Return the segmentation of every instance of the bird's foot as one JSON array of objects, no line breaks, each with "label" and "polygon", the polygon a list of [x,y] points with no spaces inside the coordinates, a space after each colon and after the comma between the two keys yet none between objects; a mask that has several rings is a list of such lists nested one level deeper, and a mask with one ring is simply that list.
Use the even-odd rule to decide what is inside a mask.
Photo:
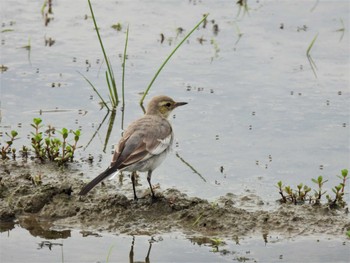
[{"label": "bird's foot", "polygon": [[160,199],[161,198],[155,195],[151,195],[151,202],[152,204],[158,202]]}]

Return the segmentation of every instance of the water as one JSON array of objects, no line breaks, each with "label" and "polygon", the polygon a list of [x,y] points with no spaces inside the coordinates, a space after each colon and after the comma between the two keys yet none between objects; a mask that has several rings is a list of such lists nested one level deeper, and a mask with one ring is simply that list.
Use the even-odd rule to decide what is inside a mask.
[{"label": "water", "polygon": [[[345,241],[335,238],[325,239],[321,237],[312,237],[298,239],[290,238],[284,239],[276,235],[264,237],[260,236],[237,240],[238,243],[231,241],[224,241],[216,248],[208,238],[194,237],[187,237],[180,233],[174,233],[152,236],[138,236],[116,235],[105,233],[94,235],[88,235],[84,232],[73,230],[63,233],[67,238],[47,239],[48,232],[43,232],[30,235],[26,229],[17,227],[10,231],[0,233],[1,255],[2,262],[266,262],[348,262],[349,256],[349,241]],[[148,261],[145,260],[149,252]]]},{"label": "water", "polygon": [[[340,169],[349,168],[349,36],[348,31],[350,7],[348,1],[249,1],[249,13],[237,15],[238,8],[233,1],[183,1],[93,1],[94,10],[104,43],[114,67],[120,89],[121,69],[121,56],[124,46],[126,25],[131,26],[126,71],[126,93],[125,124],[129,123],[143,113],[138,106],[140,92],[144,91],[157,69],[179,41],[202,17],[204,13],[210,13],[207,27],[196,31],[174,56],[157,79],[149,95],[167,94],[177,100],[190,102],[185,107],[177,109],[172,119],[176,138],[174,151],[154,173],[153,180],[164,188],[174,187],[190,195],[214,200],[228,192],[243,194],[247,191],[255,193],[271,206],[279,196],[274,186],[278,180],[294,186],[302,182],[312,186],[311,179],[321,175],[330,181],[324,186],[328,190],[339,182]],[[43,122],[59,128],[82,129],[81,146],[87,144],[105,115],[105,111],[99,109],[99,99],[79,73],[83,74],[100,89],[102,96],[108,96],[104,75],[105,66],[86,1],[54,1],[52,18],[46,27],[41,12],[42,2],[4,0],[1,4],[1,63],[9,69],[1,73],[0,100],[0,128],[3,133],[15,129],[22,137],[14,143],[18,149],[23,144],[29,145],[30,123],[42,111]],[[106,123],[86,150],[78,152],[78,158],[86,158],[90,154],[102,161],[84,170],[92,178],[109,164],[112,146],[119,140],[121,131],[121,112],[118,108],[116,123],[105,153],[102,152],[107,127]],[[91,244],[104,243],[96,261],[105,259],[112,242],[107,235],[93,243],[96,238],[86,238]],[[318,250],[323,243],[278,243],[283,249],[309,247]],[[176,243],[184,249],[189,247],[187,239],[165,238],[153,247]],[[318,34],[317,39],[310,53],[317,66],[315,77],[306,57],[306,51],[312,40]],[[79,232],[73,232],[72,237],[64,241],[65,247],[75,247],[80,241]],[[176,152],[205,178],[205,182],[177,157]],[[26,241],[37,254],[48,249],[36,249],[39,239]],[[3,257],[19,256],[11,248],[3,250]],[[122,237],[126,241],[124,257],[126,261],[131,237]],[[123,30],[119,33],[110,27],[118,22],[122,24]],[[61,247],[54,247],[56,261],[60,261]],[[16,234],[23,230],[10,231],[10,239],[17,243]],[[144,244],[147,251],[147,237],[137,237],[136,241]],[[44,46],[49,37],[56,42],[51,46]],[[212,29],[215,23],[220,31],[215,35]],[[177,35],[179,26],[186,30],[183,34]],[[206,247],[196,247],[197,251],[210,250]],[[7,138],[3,135],[0,139],[1,147]],[[24,48],[29,42],[31,47],[30,52]],[[67,261],[69,253],[67,248],[64,252]],[[166,40],[161,44],[161,32]],[[60,113],[51,110],[66,110]],[[207,252],[216,259],[216,254]],[[335,246],[335,251],[343,247]]]}]

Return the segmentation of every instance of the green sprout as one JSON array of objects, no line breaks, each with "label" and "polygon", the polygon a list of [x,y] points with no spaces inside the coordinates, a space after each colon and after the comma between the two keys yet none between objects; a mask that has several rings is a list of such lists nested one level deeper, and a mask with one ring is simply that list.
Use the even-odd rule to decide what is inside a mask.
[{"label": "green sprout", "polygon": [[[35,153],[35,157],[43,161],[47,160],[56,162],[62,164],[73,160],[75,150],[77,149],[77,144],[79,140],[80,136],[80,130],[71,131],[66,128],[63,128],[57,132],[61,135],[62,139],[55,137],[55,133],[56,129],[50,126],[49,126],[45,134],[39,130],[43,127],[41,118],[34,118],[31,126],[36,130],[32,133],[32,137],[31,139],[32,143],[32,147]],[[74,143],[72,144],[68,143],[68,138],[70,134],[74,134]]]},{"label": "green sprout", "polygon": [[219,252],[219,246],[224,245],[225,243],[222,239],[218,238],[210,238],[210,240],[212,244],[213,249],[212,252]]},{"label": "green sprout", "polygon": [[12,146],[14,141],[15,141],[18,134],[18,132],[14,130],[13,129],[10,133],[10,134],[6,132],[5,134],[9,137],[9,140],[7,141],[5,146],[2,146],[1,151],[1,156],[2,160],[4,160],[9,159],[8,154],[10,154],[12,151],[12,155],[14,158],[15,160],[15,150],[13,147],[11,150],[11,146]]},{"label": "green sprout", "polygon": [[32,144],[32,148],[34,149],[36,157],[42,160],[45,158],[45,152],[43,148],[43,139],[42,132],[39,131],[42,126],[41,123],[43,121],[39,118],[35,118],[34,117],[33,122],[31,125],[35,130],[35,132],[31,132],[32,136],[31,140]]},{"label": "green sprout", "polygon": [[346,204],[344,200],[343,200],[345,185],[348,178],[348,170],[346,169],[344,169],[341,171],[342,175],[340,176],[336,176],[342,180],[340,184],[332,188],[332,192],[336,195],[335,196],[333,199],[328,195],[326,196],[328,200],[328,203],[331,208],[344,207],[345,207]]},{"label": "green sprout", "polygon": [[[312,189],[306,185],[301,183],[296,186],[296,191],[289,186],[284,186],[282,182],[283,181],[279,181],[276,186],[278,190],[281,197],[280,202],[284,203],[303,204],[308,201],[309,204],[313,204],[320,205],[322,197],[328,192],[324,190],[324,184],[329,180],[325,180],[321,175],[315,179],[310,180],[317,185],[317,189],[315,190],[313,195],[309,195]],[[339,184],[332,188],[332,192],[334,193],[334,198],[327,194],[326,198],[328,201],[327,205],[331,208],[342,208],[346,206],[346,203],[343,198],[345,193],[346,182],[348,179],[348,170],[344,168],[341,172],[341,176],[336,176],[342,180]]]},{"label": "green sprout", "polygon": [[316,179],[311,179],[316,185],[317,183],[318,189],[319,190],[314,190],[315,194],[315,198],[316,204],[320,204],[321,199],[322,195],[323,195],[327,192],[325,190],[324,192],[322,188],[324,184],[325,183],[329,180],[326,180],[324,181],[322,176],[320,176]]}]

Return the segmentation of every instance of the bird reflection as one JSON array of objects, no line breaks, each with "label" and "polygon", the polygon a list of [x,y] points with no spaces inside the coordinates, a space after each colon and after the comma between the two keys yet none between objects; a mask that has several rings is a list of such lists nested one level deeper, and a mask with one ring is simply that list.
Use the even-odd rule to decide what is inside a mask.
[{"label": "bird reflection", "polygon": [[134,248],[135,238],[133,235],[133,238],[131,248],[129,255],[129,262],[132,263],[150,263],[150,259],[149,258],[151,250],[152,244],[152,240],[149,241],[149,248],[146,256],[145,261],[134,261]]}]

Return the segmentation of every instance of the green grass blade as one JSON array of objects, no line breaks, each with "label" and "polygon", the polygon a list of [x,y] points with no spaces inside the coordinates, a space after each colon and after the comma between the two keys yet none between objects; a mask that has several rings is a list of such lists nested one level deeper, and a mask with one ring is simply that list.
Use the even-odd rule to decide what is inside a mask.
[{"label": "green grass blade", "polygon": [[125,90],[125,72],[126,64],[126,60],[128,41],[129,29],[129,25],[127,28],[126,34],[126,38],[125,42],[123,58],[122,71],[122,99],[123,109],[125,105],[124,88]]},{"label": "green grass blade", "polygon": [[104,145],[103,152],[106,153],[106,150],[110,137],[111,134],[114,126],[114,122],[116,117],[116,113],[117,113],[116,109],[113,109],[111,112],[111,113],[110,117],[107,131],[105,140]]},{"label": "green grass blade", "polygon": [[114,106],[115,108],[115,99],[114,101],[115,96],[114,96],[112,87],[110,82],[109,77],[108,71],[106,71],[105,74],[107,84],[109,92],[109,98],[113,108]]},{"label": "green grass blade", "polygon": [[108,72],[111,83],[112,92],[112,96],[114,101],[114,103],[113,107],[116,107],[118,104],[118,95],[116,83],[114,75],[113,69],[109,60],[108,59],[108,63],[110,66],[110,71]]},{"label": "green grass blade", "polygon": [[306,54],[309,55],[310,52],[318,36],[318,33],[317,33],[310,44],[307,50]]},{"label": "green grass blade", "polygon": [[47,5],[48,0],[44,0],[41,10],[41,14],[44,15],[44,12]]},{"label": "green grass blade", "polygon": [[105,51],[104,47],[99,31],[96,20],[94,14],[90,0],[88,0],[88,2],[89,6],[93,21],[95,28],[99,41],[104,57],[105,61],[106,61],[107,67],[109,67],[108,62],[107,56]]},{"label": "green grass blade", "polygon": [[177,50],[191,35],[200,25],[204,20],[206,20],[209,14],[206,14],[196,26],[188,33],[185,37],[175,48],[166,59],[160,67],[154,76],[144,93],[143,96],[140,101],[140,105],[142,105],[145,98],[154,82],[158,76],[161,71],[167,63]]},{"label": "green grass blade", "polygon": [[316,64],[312,58],[310,52],[318,36],[318,32],[312,40],[310,44],[307,49],[306,54],[308,60],[311,68],[316,78],[317,78],[317,76],[316,72],[317,68]]},{"label": "green grass blade", "polygon": [[114,245],[112,245],[109,249],[107,256],[106,263],[110,262],[109,261],[110,256],[113,248],[114,248]]},{"label": "green grass blade", "polygon": [[109,112],[110,110],[110,109],[107,104],[103,98],[92,83],[81,73],[78,71],[79,74],[87,81],[98,96],[102,102],[104,106],[108,109]]},{"label": "green grass blade", "polygon": [[[90,10],[95,28],[99,41],[104,57],[104,59],[106,62],[108,73],[112,81],[113,88],[115,91],[116,93],[116,87],[113,72],[112,68],[107,56],[99,31],[97,24],[92,7],[90,0],[88,0],[88,2]],[[117,106],[116,105],[112,103],[113,107]],[[116,97],[112,95],[111,97]]]}]

